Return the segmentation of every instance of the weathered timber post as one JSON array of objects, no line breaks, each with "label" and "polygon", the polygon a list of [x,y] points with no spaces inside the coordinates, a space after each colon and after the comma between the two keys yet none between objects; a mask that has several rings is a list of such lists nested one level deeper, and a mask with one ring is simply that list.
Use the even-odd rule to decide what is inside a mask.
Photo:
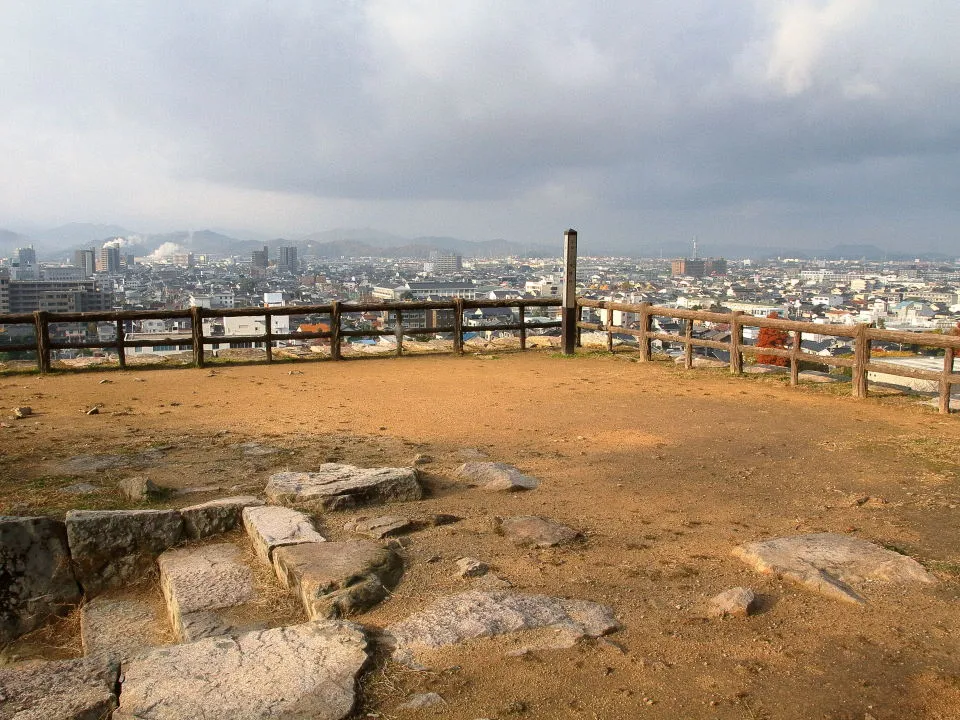
[{"label": "weathered timber post", "polygon": [[202,369],[205,365],[203,342],[204,340],[202,323],[203,311],[202,307],[197,306],[190,309],[192,342],[193,360],[195,367]]},{"label": "weathered timber post", "polygon": [[463,340],[463,299],[459,297],[453,298],[454,310],[454,335],[453,340],[454,348],[454,352],[461,355],[464,353]]},{"label": "weathered timber post", "polygon": [[273,361],[272,332],[272,315],[267,311],[264,316],[265,320],[265,345],[267,362],[270,363]]},{"label": "weathered timber post", "polygon": [[331,360],[341,360],[341,309],[339,300],[331,302],[330,323],[330,338]]},{"label": "weathered timber post", "polygon": [[651,304],[643,301],[640,305],[641,310],[640,315],[640,328],[643,334],[640,338],[640,361],[649,361],[652,359],[651,346],[651,341],[649,334],[651,328],[652,318],[650,310]]},{"label": "weathered timber post", "polygon": [[745,313],[742,311],[733,311],[730,326],[730,373],[736,375],[741,375],[743,372],[743,356],[742,352],[743,336],[742,338],[743,328],[741,318]]},{"label": "weathered timber post", "polygon": [[396,326],[395,324],[396,348],[396,354],[398,357],[402,356],[403,348],[403,336],[402,313],[401,309],[396,309],[395,314]]},{"label": "weathered timber post", "polygon": [[951,378],[953,369],[955,354],[954,348],[948,347],[945,350],[943,365],[943,372],[940,379],[939,406],[939,412],[942,414],[950,414]]},{"label": "weathered timber post", "polygon": [[686,320],[685,335],[684,365],[687,370],[692,369],[693,365],[693,333],[694,319],[690,318]]},{"label": "weathered timber post", "polygon": [[49,326],[49,315],[47,311],[38,310],[34,312],[34,316],[36,347],[38,370],[42,373],[46,373],[50,371],[50,349]]},{"label": "weathered timber post", "polygon": [[527,335],[525,319],[525,306],[522,302],[518,304],[519,312],[519,320],[520,328],[519,330],[520,346],[521,351],[526,349],[526,343]]},{"label": "weathered timber post", "polygon": [[870,341],[867,335],[868,324],[858,324],[855,337],[854,360],[852,375],[852,391],[855,398],[866,398],[868,394],[867,366],[870,361]]},{"label": "weathered timber post", "polygon": [[790,363],[790,382],[791,386],[797,386],[799,383],[800,355],[802,351],[802,331],[794,331],[794,339],[790,350],[791,354],[789,361]]},{"label": "weathered timber post", "polygon": [[577,231],[569,228],[564,234],[564,283],[561,315],[562,352],[566,355],[574,355],[577,344],[577,315],[576,290],[577,238]]},{"label": "weathered timber post", "polygon": [[606,314],[607,348],[608,352],[613,352],[613,320],[612,322],[613,315],[613,311],[609,304],[605,310]]},{"label": "weathered timber post", "polygon": [[124,347],[125,333],[122,320],[116,320],[116,338],[118,357],[118,364],[121,369],[126,367],[125,346]]}]

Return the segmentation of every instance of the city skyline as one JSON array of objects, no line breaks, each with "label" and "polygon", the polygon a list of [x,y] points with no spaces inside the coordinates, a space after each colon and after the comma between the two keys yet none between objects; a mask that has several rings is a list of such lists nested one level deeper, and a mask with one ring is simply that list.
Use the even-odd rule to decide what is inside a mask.
[{"label": "city skyline", "polygon": [[523,244],[553,244],[567,226],[614,252],[701,241],[759,247],[795,246],[813,251],[839,244],[872,244],[884,249],[957,253],[960,182],[960,54],[948,29],[960,24],[960,6],[938,0],[893,5],[882,0],[803,0],[738,4],[693,0],[679,13],[673,4],[613,2],[597,10],[572,4],[439,3],[371,0],[294,6],[209,2],[199,7],[152,3],[136,7],[93,2],[75,8],[11,1],[0,34],[0,64],[4,69],[0,138],[6,169],[0,181],[0,228],[30,232],[70,222],[115,223],[153,234],[177,228],[235,227],[270,236],[295,238],[328,227],[376,227],[404,236],[449,236],[471,241],[503,238]]}]

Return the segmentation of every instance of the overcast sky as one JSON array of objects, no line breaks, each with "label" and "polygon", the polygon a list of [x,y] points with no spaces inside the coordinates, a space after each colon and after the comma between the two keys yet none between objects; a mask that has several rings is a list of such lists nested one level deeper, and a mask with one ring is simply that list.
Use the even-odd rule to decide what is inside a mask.
[{"label": "overcast sky", "polygon": [[447,235],[559,243],[564,228],[577,227],[584,244],[625,249],[690,240],[817,248],[845,242],[960,253],[960,1],[944,0],[333,0],[0,0],[0,227],[51,226],[67,222],[114,222],[143,232],[230,226],[290,237],[332,227],[372,227],[407,235]]}]

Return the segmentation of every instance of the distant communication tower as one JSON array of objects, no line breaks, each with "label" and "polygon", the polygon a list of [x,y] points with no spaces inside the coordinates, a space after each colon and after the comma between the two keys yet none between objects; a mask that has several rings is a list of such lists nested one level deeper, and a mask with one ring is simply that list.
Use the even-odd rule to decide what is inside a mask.
[{"label": "distant communication tower", "polygon": [[693,239],[692,255],[691,259],[696,260],[698,259],[698,252],[697,239],[695,236]]}]

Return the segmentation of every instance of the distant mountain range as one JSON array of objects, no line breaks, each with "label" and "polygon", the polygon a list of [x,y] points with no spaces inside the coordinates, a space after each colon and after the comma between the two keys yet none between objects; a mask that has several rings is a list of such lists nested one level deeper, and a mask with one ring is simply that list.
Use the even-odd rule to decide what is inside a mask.
[{"label": "distant mountain range", "polygon": [[[380,257],[425,259],[434,251],[456,252],[467,258],[501,257],[511,255],[523,257],[559,257],[562,253],[561,243],[551,244],[519,243],[504,239],[469,241],[451,237],[424,236],[409,238],[369,228],[341,228],[322,231],[290,239],[278,238],[263,240],[263,234],[242,230],[183,230],[166,233],[140,233],[114,224],[71,223],[29,235],[0,228],[0,256],[11,256],[17,248],[33,244],[41,260],[71,260],[75,249],[98,247],[111,238],[122,237],[128,250],[138,256],[148,256],[160,248],[167,253],[176,245],[195,254],[248,256],[251,251],[267,245],[273,253],[281,246],[296,246],[301,257],[312,256],[333,259],[345,257]],[[761,259],[784,257],[804,259],[905,260],[947,261],[956,257],[936,252],[893,252],[868,244],[843,244],[828,249],[800,251],[793,247],[756,247],[733,243],[703,244],[701,255]],[[628,251],[603,246],[603,242],[593,242],[588,238],[581,238],[580,254],[670,258],[688,256],[691,248],[684,243],[645,244]]]}]

